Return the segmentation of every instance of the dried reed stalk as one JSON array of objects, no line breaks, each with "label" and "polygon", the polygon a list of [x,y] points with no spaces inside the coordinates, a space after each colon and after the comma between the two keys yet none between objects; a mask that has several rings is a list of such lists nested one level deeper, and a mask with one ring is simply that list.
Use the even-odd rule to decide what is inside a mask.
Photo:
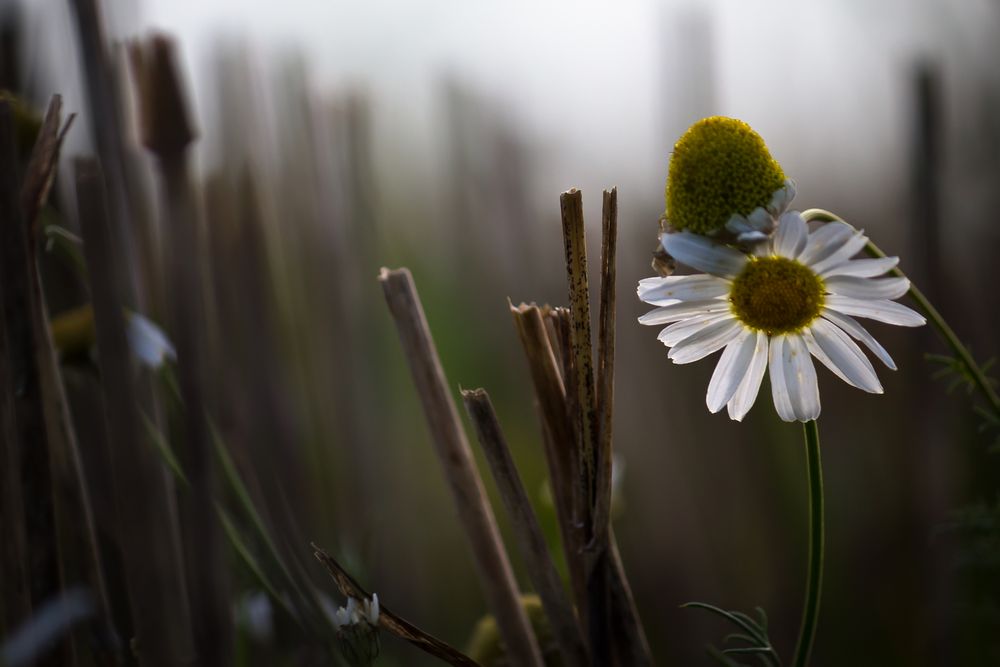
[{"label": "dried reed stalk", "polygon": [[[27,289],[27,250],[17,177],[19,170],[12,111],[8,103],[0,99],[0,428],[2,455],[0,470],[0,523],[3,527],[2,552],[0,556],[0,597],[3,601],[0,625],[10,630],[31,614],[33,593],[41,584],[46,588],[57,578],[47,554],[38,554],[29,560],[29,543],[33,549],[52,547],[51,538],[40,544],[34,542],[35,537],[51,534],[51,514],[45,492],[48,464],[45,447],[38,433],[26,430],[28,423],[23,419],[29,392],[36,390],[26,383],[31,354],[31,335],[28,304],[24,296]],[[31,500],[32,510],[30,517],[26,512],[25,498]],[[36,430],[42,421],[37,417],[33,420]]]},{"label": "dried reed stalk", "polygon": [[610,541],[609,550],[610,567],[609,576],[609,583],[611,599],[611,628],[615,654],[618,664],[633,667],[648,667],[653,665],[652,655],[644,629],[642,625],[630,586],[626,576],[613,529],[609,534]]},{"label": "dried reed stalk", "polygon": [[105,619],[110,606],[103,572],[91,498],[59,364],[49,325],[49,317],[36,250],[40,227],[40,212],[46,201],[54,179],[62,143],[73,121],[72,114],[64,125],[61,118],[62,100],[58,94],[51,99],[26,169],[24,182],[21,187],[21,202],[29,245],[28,257],[35,346],[51,468],[53,499],[63,581],[87,581],[93,597]]},{"label": "dried reed stalk", "polygon": [[232,630],[228,588],[228,571],[225,565],[222,533],[212,511],[217,485],[212,444],[205,403],[204,353],[206,312],[203,289],[201,219],[197,199],[190,180],[187,149],[196,136],[178,71],[173,41],[156,34],[144,44],[132,44],[129,52],[138,94],[140,136],[143,144],[155,155],[159,179],[164,195],[164,217],[167,229],[169,275],[173,283],[169,304],[171,328],[177,350],[180,391],[185,408],[180,462],[190,482],[190,494],[183,496],[180,503],[194,637],[199,662],[207,666],[231,663]]},{"label": "dried reed stalk", "polygon": [[575,188],[561,194],[560,199],[570,306],[571,336],[570,341],[576,382],[567,387],[567,392],[575,392],[577,412],[574,416],[580,442],[580,477],[582,484],[585,514],[582,518],[587,526],[588,540],[591,536],[591,514],[593,509],[596,477],[596,462],[595,435],[597,430],[596,403],[594,387],[587,255],[581,192]]},{"label": "dried reed stalk", "polygon": [[[4,626],[20,622],[34,609],[59,593],[67,582],[87,581],[100,606],[108,607],[90,501],[49,328],[37,261],[35,230],[39,210],[47,197],[65,130],[61,120],[61,99],[57,96],[51,100],[25,173],[25,184],[19,185],[17,177],[21,170],[13,136],[13,121],[9,105],[4,101],[0,110],[0,171],[4,172],[0,198],[0,294],[0,350],[0,418],[3,422],[5,485],[0,511],[9,530],[10,547],[4,556],[3,577],[10,577],[10,584],[4,584],[4,600],[10,594],[11,608],[3,613]],[[84,649],[75,631],[68,642],[61,642],[41,664],[75,664]]]},{"label": "dried reed stalk", "polygon": [[159,524],[169,502],[163,475],[163,464],[152,447],[145,447],[141,424],[135,400],[134,369],[125,329],[122,298],[124,279],[116,237],[109,220],[103,178],[96,160],[80,159],[75,163],[80,223],[92,295],[101,378],[117,509],[118,539],[124,566],[141,665],[164,665],[191,664],[194,654],[189,626],[183,622],[188,613],[184,585],[173,548]]},{"label": "dried reed stalk", "polygon": [[[543,310],[535,305],[522,304],[510,309],[528,362],[542,424],[543,441],[556,515],[574,597],[581,609],[585,598],[585,577],[579,554],[585,542],[582,536],[582,522],[578,520],[579,514],[577,496],[578,467],[576,461],[575,433],[567,413],[567,398],[562,376],[562,364],[551,343],[555,336],[555,326],[552,319],[547,317],[543,320]],[[545,312],[549,313],[551,309],[546,307]]]},{"label": "dried reed stalk", "polygon": [[469,539],[480,580],[513,665],[543,665],[541,653],[520,600],[519,591],[490,506],[444,374],[412,277],[408,269],[391,270],[382,268],[379,278],[428,421],[434,445],[466,535]]},{"label": "dried reed stalk", "polygon": [[569,375],[575,380],[567,391],[575,400],[571,405],[572,419],[577,428],[580,457],[579,484],[582,491],[582,519],[587,546],[584,552],[584,566],[587,593],[585,609],[591,654],[596,664],[610,664],[609,613],[606,544],[594,541],[598,533],[594,524],[599,456],[597,439],[599,428],[594,381],[587,255],[581,192],[575,188],[561,194],[560,200],[569,294],[571,328],[569,341],[572,363]]},{"label": "dried reed stalk", "polygon": [[610,523],[612,464],[613,410],[614,388],[616,256],[617,228],[617,187],[603,192],[601,272],[600,306],[598,324],[597,408],[598,418],[596,461],[597,465],[593,540],[598,551],[606,548]]},{"label": "dried reed stalk", "polygon": [[[478,667],[479,663],[451,646],[418,628],[388,609],[380,599],[379,604],[379,626],[426,652],[449,664],[461,667]],[[370,599],[371,595],[360,586],[332,556],[313,543],[314,556],[326,567],[342,595],[360,600]]]},{"label": "dried reed stalk", "polygon": [[584,666],[589,664],[587,652],[573,609],[566,596],[554,564],[549,553],[542,530],[519,475],[489,396],[483,388],[461,392],[466,410],[473,424],[512,524],[529,577],[540,598],[566,665]]},{"label": "dried reed stalk", "polygon": [[[594,502],[590,524],[582,522],[587,510],[580,495],[587,482],[585,465],[574,463],[585,455],[583,432],[587,424],[588,384],[586,378],[590,344],[583,321],[583,303],[589,303],[584,273],[586,263],[580,197],[576,190],[563,194],[562,205],[571,303],[578,305],[577,310],[523,305],[511,309],[529,366],[543,424],[542,430],[555,503],[575,597],[581,609],[597,603],[607,611],[588,615],[588,632],[595,664],[609,659],[606,643],[602,649],[600,633],[610,632],[610,644],[618,665],[647,665],[653,662],[610,526],[614,359],[615,265],[617,226],[617,190],[604,191],[600,312],[598,328],[598,379],[591,412],[597,417],[596,428],[592,430],[592,450],[595,457]],[[560,480],[564,473],[572,481],[561,489]]]}]

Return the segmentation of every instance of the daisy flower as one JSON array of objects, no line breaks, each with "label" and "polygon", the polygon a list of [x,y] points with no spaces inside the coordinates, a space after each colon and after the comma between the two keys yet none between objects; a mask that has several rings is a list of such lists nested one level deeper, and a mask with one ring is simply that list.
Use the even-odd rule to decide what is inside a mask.
[{"label": "daisy flower", "polygon": [[820,415],[820,398],[813,356],[848,384],[874,394],[883,390],[870,361],[855,341],[860,342],[891,370],[896,368],[889,354],[855,318],[859,317],[901,326],[920,326],[926,322],[918,313],[893,301],[909,291],[908,279],[881,276],[898,264],[898,258],[851,259],[868,242],[864,234],[842,222],[829,222],[811,232],[798,211],[784,212],[773,235],[749,254],[688,231],[660,235],[663,248],[680,262],[705,273],[692,275],[647,278],[638,283],[639,299],[658,307],[638,319],[644,325],[666,325],[657,338],[670,348],[669,359],[678,364],[691,363],[723,349],[707,390],[707,407],[714,413],[727,406],[730,418],[741,421],[755,402],[765,371],[769,370],[774,406],[783,421],[810,421]]}]

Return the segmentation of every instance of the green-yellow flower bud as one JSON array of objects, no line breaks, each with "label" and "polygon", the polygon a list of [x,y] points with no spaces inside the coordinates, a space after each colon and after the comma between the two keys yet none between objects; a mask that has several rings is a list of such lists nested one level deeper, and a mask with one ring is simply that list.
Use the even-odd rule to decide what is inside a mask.
[{"label": "green-yellow flower bud", "polygon": [[[467,654],[477,662],[485,667],[503,667],[510,664],[499,633],[499,629],[493,616],[488,614],[480,620],[475,627],[467,649]],[[549,622],[538,596],[534,594],[523,594],[520,600],[541,648],[546,667],[560,667],[563,663]]]},{"label": "green-yellow flower bud", "polygon": [[733,215],[747,216],[759,207],[767,207],[777,191],[784,187],[786,178],[782,168],[771,155],[763,139],[745,122],[727,117],[715,116],[700,120],[689,128],[676,144],[671,157],[666,188],[666,216],[672,228],[707,235],[714,234],[722,230]]}]

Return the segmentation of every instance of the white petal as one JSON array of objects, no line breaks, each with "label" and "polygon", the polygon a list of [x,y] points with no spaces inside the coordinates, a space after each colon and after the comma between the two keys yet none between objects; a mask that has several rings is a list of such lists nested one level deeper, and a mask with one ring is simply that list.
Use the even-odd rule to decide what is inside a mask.
[{"label": "white petal", "polygon": [[785,383],[793,406],[796,419],[802,422],[817,419],[820,413],[820,402],[817,378],[811,356],[803,339],[797,335],[788,335],[785,341],[782,358],[785,375]]},{"label": "white petal", "polygon": [[894,277],[877,279],[863,278],[852,276],[833,276],[824,281],[827,290],[834,294],[861,299],[895,299],[901,297],[909,290],[910,284],[908,279],[900,277]]},{"label": "white petal", "polygon": [[722,320],[709,325],[698,332],[686,338],[671,349],[668,356],[674,363],[681,364],[689,363],[699,360],[720,349],[731,341],[743,330],[743,326],[734,318]]},{"label": "white petal", "polygon": [[747,256],[740,252],[731,248],[714,242],[704,237],[686,232],[661,234],[661,243],[666,252],[680,262],[698,270],[714,275],[731,279],[741,271],[747,262]]},{"label": "white petal", "polygon": [[811,347],[810,349],[828,368],[851,385],[870,393],[882,394],[883,389],[870,362],[861,350],[848,335],[834,325],[819,317],[813,324],[811,328],[815,341],[824,354],[819,356]]},{"label": "white petal", "polygon": [[755,349],[749,366],[735,393],[728,403],[727,407],[730,418],[737,421],[741,421],[753,405],[758,394],[760,385],[767,365],[768,357],[768,335],[761,331],[755,333]]},{"label": "white petal", "polygon": [[743,244],[757,244],[766,249],[767,245],[766,243],[761,243],[768,239],[768,235],[766,233],[759,231],[747,231],[749,232],[740,233],[737,237],[737,242]]},{"label": "white petal", "polygon": [[887,257],[883,258],[870,258],[846,261],[820,272],[821,277],[838,276],[853,276],[865,278],[880,276],[896,266],[899,261],[899,257]]},{"label": "white petal", "polygon": [[743,330],[737,337],[728,344],[720,357],[708,387],[706,398],[707,405],[710,412],[715,413],[722,409],[732,397],[745,375],[752,359],[756,342],[756,334],[749,330]]},{"label": "white petal", "polygon": [[840,248],[855,234],[855,230],[844,222],[827,222],[809,235],[805,248],[798,258],[800,262],[810,265],[828,256]]},{"label": "white petal", "polygon": [[769,348],[769,374],[771,379],[772,397],[777,413],[782,420],[788,422],[795,421],[796,417],[785,378],[783,359],[784,348],[788,338],[782,334],[771,338]]},{"label": "white petal", "polygon": [[[773,243],[763,242],[754,242],[753,245],[749,246],[749,251],[751,255],[758,258],[769,257],[773,254],[771,247]],[[767,240],[766,236],[763,240]]]},{"label": "white petal", "polygon": [[826,307],[843,314],[867,318],[890,324],[913,327],[925,325],[926,321],[923,317],[911,309],[901,304],[886,300],[864,300],[846,296],[834,295],[828,295],[825,302]]},{"label": "white petal", "polygon": [[710,324],[725,319],[735,319],[731,312],[724,312],[698,316],[673,323],[665,328],[658,334],[657,339],[665,345],[671,347],[678,344],[687,338]]},{"label": "white petal", "polygon": [[818,254],[811,267],[813,270],[819,273],[848,261],[868,243],[868,239],[862,232],[857,232],[845,241],[843,245],[829,253],[821,260]]},{"label": "white petal", "polygon": [[134,355],[144,365],[153,369],[159,368],[167,361],[173,361],[177,359],[175,349],[163,330],[149,319],[137,313],[129,312],[127,316],[127,339]]},{"label": "white petal", "polygon": [[850,316],[825,308],[822,313],[823,317],[833,323],[853,337],[863,343],[889,368],[893,370],[898,369],[889,354],[879,342],[859,323]]},{"label": "white petal", "polygon": [[727,221],[725,226],[727,230],[733,234],[740,234],[754,231],[754,228],[750,224],[746,216],[739,214],[733,214]]},{"label": "white petal", "polygon": [[775,224],[773,216],[762,207],[757,207],[747,216],[733,214],[726,223],[726,230],[737,236],[739,242],[765,240],[774,229]]},{"label": "white petal", "polygon": [[808,238],[808,232],[805,222],[798,212],[792,211],[786,213],[781,216],[778,227],[773,239],[774,254],[794,260],[804,249]]},{"label": "white petal", "polygon": [[696,301],[681,302],[659,307],[638,318],[639,324],[650,325],[658,325],[685,319],[698,315],[709,314],[729,311],[730,303],[726,300],[708,299]]},{"label": "white petal", "polygon": [[775,226],[775,222],[773,217],[764,207],[756,207],[747,217],[747,221],[752,230],[760,232],[769,233],[773,231]]},{"label": "white petal", "polygon": [[793,181],[786,180],[784,186],[776,191],[773,195],[768,207],[769,212],[776,217],[781,215],[787,208],[795,196],[796,190]]},{"label": "white petal", "polygon": [[685,301],[702,300],[724,295],[728,293],[731,287],[731,283],[723,279],[706,274],[675,276],[647,278],[640,280],[637,291],[640,300],[655,305],[668,305],[676,301]]}]

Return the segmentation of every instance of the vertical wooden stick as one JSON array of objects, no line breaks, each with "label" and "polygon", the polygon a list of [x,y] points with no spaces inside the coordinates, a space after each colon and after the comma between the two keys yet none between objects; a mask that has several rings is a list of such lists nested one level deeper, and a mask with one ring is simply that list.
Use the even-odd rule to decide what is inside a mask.
[{"label": "vertical wooden stick", "polygon": [[454,401],[450,395],[443,370],[409,269],[390,270],[382,268],[379,278],[428,421],[434,445],[458,511],[459,518],[470,543],[479,575],[512,664],[541,667],[543,663],[540,650],[520,601],[519,591],[480,477],[476,468]]},{"label": "vertical wooden stick", "polygon": [[548,551],[543,534],[519,475],[488,394],[482,388],[461,392],[467,413],[474,426],[513,526],[530,579],[539,595],[566,665],[583,666],[589,663],[584,642],[571,605],[567,599],[554,564]]}]

